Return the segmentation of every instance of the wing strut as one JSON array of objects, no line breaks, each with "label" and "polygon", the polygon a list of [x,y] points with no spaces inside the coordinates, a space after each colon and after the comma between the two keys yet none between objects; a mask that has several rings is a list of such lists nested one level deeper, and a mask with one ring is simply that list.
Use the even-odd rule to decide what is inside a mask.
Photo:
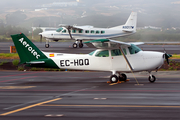
[{"label": "wing strut", "polygon": [[131,72],[133,75],[137,83],[137,85],[140,85],[135,76],[133,72],[133,69],[131,65],[124,52],[122,48],[121,47],[120,45],[119,48],[120,50],[123,55],[123,56],[125,59],[131,71]]},{"label": "wing strut", "polygon": [[121,52],[123,55],[123,56],[125,59],[131,71],[133,70],[132,66],[131,65],[124,52],[121,47],[120,45],[119,48]]},{"label": "wing strut", "polygon": [[72,28],[69,26],[67,27],[69,28],[67,28],[71,39],[73,39],[71,33],[70,29]]}]

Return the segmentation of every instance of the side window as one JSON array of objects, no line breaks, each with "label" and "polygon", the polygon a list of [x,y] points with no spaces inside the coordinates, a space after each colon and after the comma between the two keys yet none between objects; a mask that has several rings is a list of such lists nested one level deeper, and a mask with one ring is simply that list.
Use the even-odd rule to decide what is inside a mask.
[{"label": "side window", "polygon": [[101,31],[101,34],[104,34],[105,32],[106,31]]},{"label": "side window", "polygon": [[61,31],[64,33],[66,33],[66,30]]},{"label": "side window", "polygon": [[91,30],[91,33],[94,33],[94,30]]},{"label": "side window", "polygon": [[124,47],[123,50],[125,54],[126,56],[127,54],[126,49]]},{"label": "side window", "polygon": [[111,50],[111,55],[113,56],[117,56],[122,55],[121,51],[118,49],[114,49],[116,50]]},{"label": "side window", "polygon": [[83,33],[83,30],[79,30],[79,33]]},{"label": "side window", "polygon": [[89,33],[89,30],[86,30],[85,33]]},{"label": "side window", "polygon": [[72,33],[76,33],[76,30],[72,30]]},{"label": "side window", "polygon": [[96,34],[99,34],[99,31],[96,31]]},{"label": "side window", "polygon": [[[118,49],[114,49],[116,50],[111,50],[111,55],[114,56],[118,56],[122,55],[121,51]],[[126,49],[123,48],[123,50],[125,54],[126,56],[127,54]]]},{"label": "side window", "polygon": [[105,51],[98,51],[95,56],[98,57],[109,57],[109,51],[107,50],[103,50]]}]

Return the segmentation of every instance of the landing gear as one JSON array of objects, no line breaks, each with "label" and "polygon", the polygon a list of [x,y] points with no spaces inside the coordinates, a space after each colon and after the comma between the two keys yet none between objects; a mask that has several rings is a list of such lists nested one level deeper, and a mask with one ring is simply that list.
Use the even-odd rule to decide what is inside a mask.
[{"label": "landing gear", "polygon": [[150,74],[148,80],[152,83],[154,83],[156,81],[156,77],[155,76],[151,74],[151,72],[148,73]]},{"label": "landing gear", "polygon": [[115,75],[111,75],[110,80],[111,83],[117,83],[118,81],[118,77]]},{"label": "landing gear", "polygon": [[154,75],[150,75],[149,78],[148,78],[151,83],[152,83],[156,81],[156,77]]},{"label": "landing gear", "polygon": [[73,43],[73,48],[77,48],[78,44],[77,46],[77,43]]},{"label": "landing gear", "polygon": [[45,47],[48,48],[49,48],[50,44],[49,46],[49,40],[47,38],[46,41]]},{"label": "landing gear", "polygon": [[83,48],[83,44],[81,39],[80,41],[79,46],[79,48]]},{"label": "landing gear", "polygon": [[114,75],[111,75],[110,80],[111,83],[115,83],[119,81],[117,80],[122,81],[126,81],[127,80],[127,76],[123,73],[119,74],[121,73],[116,74],[116,72],[111,73]]},{"label": "landing gear", "polygon": [[78,46],[78,42],[79,44],[79,48],[83,48],[83,43],[81,39],[79,43],[79,40],[76,40],[75,44],[74,42],[72,46],[74,47],[72,48],[77,48]]},{"label": "landing gear", "polygon": [[123,74],[119,74],[119,81],[126,81],[127,80],[127,76],[126,75],[122,73]]},{"label": "landing gear", "polygon": [[45,44],[45,47],[48,48],[49,48],[49,44]]}]

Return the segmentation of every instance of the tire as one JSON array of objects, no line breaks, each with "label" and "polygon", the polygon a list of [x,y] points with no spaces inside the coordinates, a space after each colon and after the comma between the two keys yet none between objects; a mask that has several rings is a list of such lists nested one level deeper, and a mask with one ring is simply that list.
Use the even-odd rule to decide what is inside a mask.
[{"label": "tire", "polygon": [[148,78],[151,83],[154,83],[156,80],[156,78],[153,74],[151,79],[150,75],[149,78]]},{"label": "tire", "polygon": [[83,43],[79,43],[79,48],[83,48]]},{"label": "tire", "polygon": [[112,75],[110,78],[110,82],[113,83],[117,83],[118,81],[118,77],[116,75]]},{"label": "tire", "polygon": [[74,43],[73,46],[73,48],[77,48],[77,43]]},{"label": "tire", "polygon": [[45,44],[45,47],[48,48],[49,48],[49,44]]},{"label": "tire", "polygon": [[126,81],[127,80],[127,76],[125,74],[121,74],[122,77],[119,76],[119,81]]}]

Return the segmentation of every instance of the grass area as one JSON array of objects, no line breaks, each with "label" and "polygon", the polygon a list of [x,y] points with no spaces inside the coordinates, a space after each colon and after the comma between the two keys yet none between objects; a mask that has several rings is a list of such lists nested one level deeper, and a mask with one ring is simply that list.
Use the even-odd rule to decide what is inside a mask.
[{"label": "grass area", "polygon": [[2,61],[1,63],[0,61],[0,66],[4,64],[5,63],[7,63],[7,61]]},{"label": "grass area", "polygon": [[19,55],[16,53],[0,53],[0,59],[19,59]]},{"label": "grass area", "polygon": [[173,54],[171,58],[172,59],[180,59],[180,54]]}]

